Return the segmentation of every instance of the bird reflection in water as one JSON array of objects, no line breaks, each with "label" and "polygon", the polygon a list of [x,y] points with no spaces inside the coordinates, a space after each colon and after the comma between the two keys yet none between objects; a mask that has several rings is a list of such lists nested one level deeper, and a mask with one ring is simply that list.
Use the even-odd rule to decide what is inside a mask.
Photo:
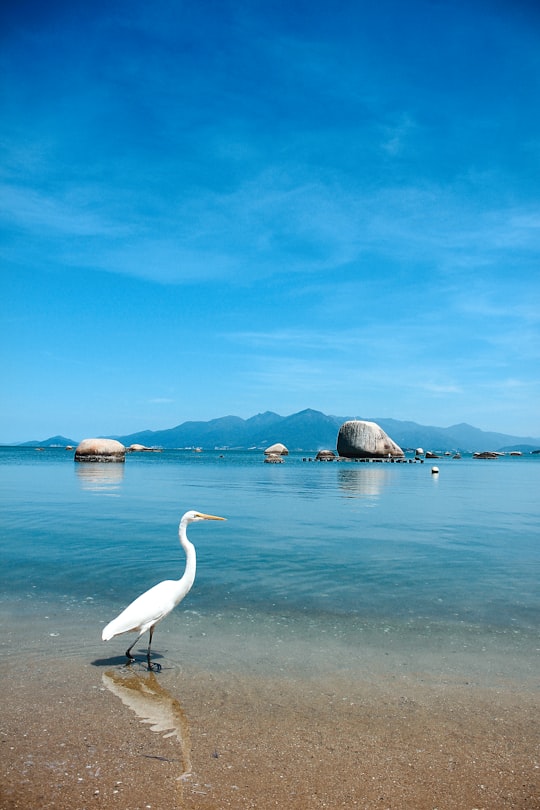
[{"label": "bird reflection in water", "polygon": [[192,771],[189,723],[179,702],[161,685],[153,672],[137,673],[130,670],[115,671],[111,670],[104,673],[102,677],[104,686],[121,700],[123,704],[132,710],[143,723],[148,724],[153,732],[165,732],[163,738],[176,737],[180,745],[181,763],[182,770],[177,779],[182,780],[190,776]]}]

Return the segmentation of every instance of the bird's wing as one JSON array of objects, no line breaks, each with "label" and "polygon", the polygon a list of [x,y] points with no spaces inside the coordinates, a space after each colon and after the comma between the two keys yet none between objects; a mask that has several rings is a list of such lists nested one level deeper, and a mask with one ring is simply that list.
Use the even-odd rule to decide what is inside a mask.
[{"label": "bird's wing", "polygon": [[142,594],[131,603],[114,619],[104,628],[102,635],[103,640],[108,640],[120,634],[132,631],[144,632],[164,618],[175,606],[175,596],[178,583],[172,580],[167,580],[159,583]]}]

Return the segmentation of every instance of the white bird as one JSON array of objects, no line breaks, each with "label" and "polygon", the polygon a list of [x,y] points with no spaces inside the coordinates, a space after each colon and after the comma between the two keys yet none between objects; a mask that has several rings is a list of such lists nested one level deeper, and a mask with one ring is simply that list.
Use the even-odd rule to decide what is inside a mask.
[{"label": "white bird", "polygon": [[116,636],[129,632],[138,632],[138,636],[125,653],[131,663],[134,659],[131,650],[145,632],[149,629],[149,639],[147,658],[149,670],[154,668],[150,658],[153,633],[156,625],[177,606],[190,590],[195,579],[196,569],[196,553],[194,545],[188,539],[186,529],[188,524],[203,520],[226,520],[226,518],[206,514],[191,510],[185,513],[180,520],[178,532],[180,543],[186,554],[186,562],[184,574],[179,580],[166,580],[157,584],[139,596],[114,619],[106,625],[102,632],[102,640],[107,641]]}]

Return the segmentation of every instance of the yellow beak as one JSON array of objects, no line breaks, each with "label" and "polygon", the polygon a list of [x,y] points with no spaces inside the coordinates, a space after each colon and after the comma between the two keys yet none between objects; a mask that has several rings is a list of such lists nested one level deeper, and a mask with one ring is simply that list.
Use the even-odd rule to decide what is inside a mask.
[{"label": "yellow beak", "polygon": [[197,517],[207,520],[226,520],[226,518],[207,514],[203,513],[197,513]]}]

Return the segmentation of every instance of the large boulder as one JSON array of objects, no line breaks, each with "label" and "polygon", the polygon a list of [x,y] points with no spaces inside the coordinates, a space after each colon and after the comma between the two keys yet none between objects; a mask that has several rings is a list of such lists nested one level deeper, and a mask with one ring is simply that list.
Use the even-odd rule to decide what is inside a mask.
[{"label": "large boulder", "polygon": [[281,443],[276,443],[269,447],[264,451],[265,455],[288,455],[289,452],[285,445]]},{"label": "large boulder", "polygon": [[339,429],[337,441],[337,451],[339,456],[347,458],[369,458],[404,457],[404,452],[384,431],[380,426],[373,422],[357,420],[351,420],[344,423]]},{"label": "large boulder", "polygon": [[75,453],[75,461],[80,462],[125,462],[125,457],[126,449],[123,444],[115,440],[99,438],[92,438],[81,441],[77,447]]}]

